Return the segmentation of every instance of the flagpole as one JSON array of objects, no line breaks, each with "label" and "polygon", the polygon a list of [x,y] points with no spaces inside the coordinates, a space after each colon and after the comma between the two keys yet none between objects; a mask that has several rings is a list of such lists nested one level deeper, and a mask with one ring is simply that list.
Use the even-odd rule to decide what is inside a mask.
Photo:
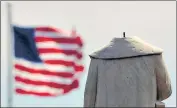
[{"label": "flagpole", "polygon": [[7,3],[7,35],[8,33],[7,40],[7,60],[8,64],[7,62],[8,68],[7,83],[7,107],[12,107],[13,101],[13,90],[12,92],[13,88],[13,84],[12,86],[13,82],[11,81],[13,81],[12,72],[12,67],[13,69],[12,64],[13,66],[12,55],[13,55],[12,52],[12,43],[13,45],[12,40],[12,26],[11,28],[12,20],[12,14],[11,7],[12,7],[10,3]]}]

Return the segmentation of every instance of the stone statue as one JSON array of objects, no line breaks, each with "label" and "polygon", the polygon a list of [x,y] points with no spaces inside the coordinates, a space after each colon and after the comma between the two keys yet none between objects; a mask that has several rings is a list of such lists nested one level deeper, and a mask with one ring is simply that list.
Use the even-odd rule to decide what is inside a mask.
[{"label": "stone statue", "polygon": [[102,50],[97,51],[90,55],[91,59],[85,90],[84,97],[84,107],[155,107],[156,101],[162,101],[166,99],[170,96],[172,92],[170,79],[163,60],[162,54],[162,50],[145,42],[137,37],[126,37],[124,38],[113,38],[110,44],[101,49]]}]

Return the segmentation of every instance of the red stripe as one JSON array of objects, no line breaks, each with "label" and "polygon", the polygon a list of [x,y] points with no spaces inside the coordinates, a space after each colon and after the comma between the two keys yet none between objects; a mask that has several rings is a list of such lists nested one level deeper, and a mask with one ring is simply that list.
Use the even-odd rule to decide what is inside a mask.
[{"label": "red stripe", "polygon": [[63,53],[67,55],[76,55],[78,59],[81,59],[82,58],[82,54],[78,52],[75,50],[64,50],[52,48],[38,48],[38,52],[41,53]]},{"label": "red stripe", "polygon": [[77,44],[81,46],[83,45],[81,40],[80,37],[72,38],[71,37],[67,38],[60,38],[62,37],[58,38],[46,37],[40,36],[36,36],[35,39],[36,42],[40,42],[53,41],[59,43],[66,43],[73,44]]},{"label": "red stripe", "polygon": [[84,70],[84,66],[75,66],[75,71],[78,72],[82,72]]},{"label": "red stripe", "polygon": [[28,94],[40,96],[55,96],[49,93],[40,93],[29,91],[24,90],[19,88],[16,88],[16,93],[23,94]]},{"label": "red stripe", "polygon": [[60,29],[55,29],[51,27],[38,27],[34,30],[39,31],[52,32],[58,32],[59,33],[63,31]]},{"label": "red stripe", "polygon": [[72,84],[72,86],[66,86],[64,89],[64,93],[67,93],[71,91],[71,90],[79,87],[79,81],[78,80],[74,80]]},{"label": "red stripe", "polygon": [[39,85],[43,85],[48,86],[54,88],[64,88],[70,86],[75,86],[72,84],[68,85],[66,84],[62,84],[51,82],[37,81],[35,81],[27,79],[17,76],[15,76],[15,80],[19,82],[25,83],[26,84]]},{"label": "red stripe", "polygon": [[[18,88],[16,88],[16,93],[23,94],[28,94],[40,96],[57,96],[57,93],[56,95],[52,95],[52,94],[45,92],[47,93],[42,92],[44,93],[40,92],[40,93],[33,91],[28,91]],[[79,82],[80,81],[77,80],[73,81],[73,82],[72,86],[67,86],[62,90],[64,90],[64,94],[68,93],[72,90],[79,87]]]},{"label": "red stripe", "polygon": [[71,61],[59,60],[45,60],[44,62],[48,64],[59,64],[67,66],[73,66],[74,68],[75,64],[75,63]]},{"label": "red stripe", "polygon": [[35,69],[27,67],[24,66],[19,64],[15,64],[15,68],[20,70],[23,71],[36,74],[40,74],[54,76],[58,76],[68,78],[70,78],[74,76],[74,74],[69,72],[55,72],[44,70],[39,69]]}]

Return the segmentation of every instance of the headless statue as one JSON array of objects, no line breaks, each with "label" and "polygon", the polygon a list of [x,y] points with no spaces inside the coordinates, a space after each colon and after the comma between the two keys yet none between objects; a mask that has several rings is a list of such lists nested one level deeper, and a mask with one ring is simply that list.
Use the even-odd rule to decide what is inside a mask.
[{"label": "headless statue", "polygon": [[166,99],[170,96],[172,92],[170,79],[165,65],[163,60],[162,53],[162,49],[158,48],[147,43],[137,37],[130,37],[126,38],[113,38],[109,45],[106,46],[100,50],[95,52],[90,55],[91,59],[85,90],[84,97],[84,107],[156,107],[156,101],[162,101]]}]

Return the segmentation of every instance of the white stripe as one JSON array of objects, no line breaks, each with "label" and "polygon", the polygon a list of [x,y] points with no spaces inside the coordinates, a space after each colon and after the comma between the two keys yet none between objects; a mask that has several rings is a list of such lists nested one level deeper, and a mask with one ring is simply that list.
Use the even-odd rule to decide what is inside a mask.
[{"label": "white stripe", "polygon": [[62,54],[50,53],[41,53],[40,56],[41,59],[44,60],[59,60],[72,61],[78,60],[78,58],[76,56],[72,55],[67,55],[60,53]]},{"label": "white stripe", "polygon": [[[53,32],[45,31],[36,31],[35,34],[36,38],[38,36],[48,37],[57,38],[62,37],[67,38],[69,35],[66,33]],[[69,38],[71,38],[70,36]]]},{"label": "white stripe", "polygon": [[73,80],[76,79],[81,79],[81,76],[83,76],[83,72],[78,72],[74,74]]},{"label": "white stripe", "polygon": [[80,48],[81,47],[77,44],[61,43],[58,43],[50,41],[51,42],[37,42],[36,44],[38,48],[54,48],[66,50],[79,50]]},{"label": "white stripe", "polygon": [[51,71],[60,72],[66,71],[69,72],[74,72],[74,68],[73,67],[69,67],[61,65],[53,65],[47,64],[39,63],[28,61],[24,59],[17,59],[17,57],[14,61],[15,63],[13,64],[20,64],[26,67],[33,68],[34,69],[38,69]]},{"label": "white stripe", "polygon": [[51,53],[42,53],[41,55],[40,53],[40,58],[43,60],[62,60],[70,62],[75,62],[75,63],[77,66],[80,65],[78,66],[83,65],[83,60],[82,59],[78,59],[76,56],[70,55],[61,54]]},{"label": "white stripe", "polygon": [[15,69],[15,75],[20,77],[23,78],[35,81],[51,82],[53,82],[61,84],[72,84],[73,79],[71,78],[67,78],[56,76],[52,76],[39,74],[35,74],[22,71],[21,71],[17,69]]},{"label": "white stripe", "polygon": [[63,89],[51,88],[53,87],[45,86],[41,86],[37,85],[39,86],[29,84],[25,84],[20,82],[16,82],[15,87],[16,85],[16,89],[17,88],[28,91],[39,93],[49,93],[55,95],[59,95],[64,93]]},{"label": "white stripe", "polygon": [[78,66],[83,66],[83,60],[79,60],[75,61],[75,64]]}]

